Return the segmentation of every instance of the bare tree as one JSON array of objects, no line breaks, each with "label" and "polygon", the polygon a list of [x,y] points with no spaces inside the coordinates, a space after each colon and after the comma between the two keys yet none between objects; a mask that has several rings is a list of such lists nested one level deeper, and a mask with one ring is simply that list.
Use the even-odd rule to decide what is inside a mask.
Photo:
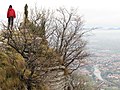
[{"label": "bare tree", "polygon": [[49,36],[48,40],[49,44],[61,57],[63,61],[63,63],[62,64],[72,72],[77,69],[78,69],[81,64],[82,61],[87,57],[88,57],[89,54],[87,53],[85,49],[86,49],[86,45],[87,43],[84,38],[84,34],[88,31],[84,31],[83,28],[83,22],[81,16],[77,15],[77,13],[75,9],[71,9],[71,11],[67,11],[65,8],[61,8],[57,10],[57,15],[54,19],[54,25],[53,23],[54,29],[52,30],[54,30],[52,34],[48,35]]},{"label": "bare tree", "polygon": [[83,24],[82,17],[78,15],[76,10],[74,9],[72,9],[69,11],[64,8],[59,8],[61,9],[57,9],[56,13],[51,23],[52,27],[52,31],[51,29],[46,29],[46,36],[48,40],[49,46],[53,48],[56,53],[59,54],[60,57],[62,61],[61,60],[61,65],[65,67],[64,71],[64,75],[66,75],[66,79],[67,79],[65,84],[65,88],[63,89],[71,90],[69,86],[69,78],[73,71],[77,70],[89,55],[86,50],[86,45],[87,43],[84,38],[85,33],[89,31],[87,31],[83,30]]},{"label": "bare tree", "polygon": [[[35,9],[35,11],[31,11],[32,13],[30,20],[24,25],[20,28],[17,28],[20,26],[15,26],[17,27],[13,29],[15,30],[9,30],[5,32],[3,36],[7,39],[7,44],[16,50],[25,60],[26,64],[24,70],[21,72],[18,71],[19,73],[20,80],[24,81],[26,85],[28,90],[32,90],[33,87],[38,87],[44,83],[46,82],[46,78],[49,76],[55,74],[53,73],[49,75],[52,71],[59,72],[64,71],[64,75],[66,76],[72,73],[73,71],[78,69],[85,58],[89,55],[85,50],[86,42],[83,37],[86,32],[82,30],[83,22],[81,19],[81,16],[77,15],[76,11],[72,9],[70,12],[63,8],[59,8],[53,15],[53,12],[43,10],[41,11]],[[29,72],[27,76],[26,78],[25,74],[28,70]],[[62,80],[66,78],[64,77],[61,80],[55,80],[59,82]],[[18,21],[16,25],[20,25]],[[65,87],[66,83],[62,86]],[[63,90],[63,87],[62,89],[59,90]],[[54,78],[53,76],[52,79]]]}]

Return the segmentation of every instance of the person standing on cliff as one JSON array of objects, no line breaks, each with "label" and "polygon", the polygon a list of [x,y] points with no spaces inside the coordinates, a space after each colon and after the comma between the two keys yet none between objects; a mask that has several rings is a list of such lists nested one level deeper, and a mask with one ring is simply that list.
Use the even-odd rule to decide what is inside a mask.
[{"label": "person standing on cliff", "polygon": [[[12,5],[10,5],[7,12],[8,24],[8,30],[11,29],[12,31],[13,25],[14,18],[16,18],[15,10],[12,8]],[[11,27],[10,28],[10,26],[11,26]]]}]

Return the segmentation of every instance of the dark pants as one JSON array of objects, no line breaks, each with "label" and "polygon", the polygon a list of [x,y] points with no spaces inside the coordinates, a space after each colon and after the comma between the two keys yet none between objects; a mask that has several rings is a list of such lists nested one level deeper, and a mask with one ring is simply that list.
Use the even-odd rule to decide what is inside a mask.
[{"label": "dark pants", "polygon": [[8,30],[11,29],[11,31],[13,27],[13,23],[14,17],[9,17],[8,20]]}]

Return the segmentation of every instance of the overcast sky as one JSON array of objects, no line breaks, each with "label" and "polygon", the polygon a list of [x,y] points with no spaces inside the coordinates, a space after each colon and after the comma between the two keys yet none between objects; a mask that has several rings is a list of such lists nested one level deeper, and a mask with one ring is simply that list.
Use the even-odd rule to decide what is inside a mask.
[{"label": "overcast sky", "polygon": [[32,8],[34,8],[35,4],[39,7],[54,8],[63,7],[63,6],[67,8],[69,8],[74,7],[79,9],[79,13],[84,16],[83,19],[85,20],[85,24],[88,26],[92,27],[101,26],[108,26],[106,27],[118,26],[116,27],[120,26],[120,0],[0,0],[0,21],[7,21],[6,14],[8,8],[10,4],[11,4],[16,11],[17,12],[23,12],[24,8],[24,5],[27,3],[29,7],[29,9]]}]

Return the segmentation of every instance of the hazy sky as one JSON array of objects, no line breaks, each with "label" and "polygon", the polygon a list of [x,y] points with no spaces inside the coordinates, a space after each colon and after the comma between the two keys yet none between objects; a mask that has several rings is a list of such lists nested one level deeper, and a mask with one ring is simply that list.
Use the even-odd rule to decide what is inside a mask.
[{"label": "hazy sky", "polygon": [[6,14],[8,8],[10,4],[14,6],[13,7],[16,11],[17,12],[23,12],[24,8],[24,5],[27,3],[29,7],[29,9],[32,8],[34,8],[35,4],[39,7],[55,8],[62,7],[63,7],[63,6],[67,8],[74,7],[79,9],[79,13],[84,16],[85,24],[88,26],[94,27],[97,26],[105,26],[109,27],[114,26],[120,26],[120,0],[0,0],[0,21],[7,21]]}]

